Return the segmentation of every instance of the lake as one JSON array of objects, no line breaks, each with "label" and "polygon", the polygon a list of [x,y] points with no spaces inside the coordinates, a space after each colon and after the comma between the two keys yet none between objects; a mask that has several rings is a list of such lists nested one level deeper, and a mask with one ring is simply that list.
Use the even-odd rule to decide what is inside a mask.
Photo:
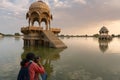
[{"label": "lake", "polygon": [[4,38],[0,38],[0,80],[16,80],[18,72],[20,68],[19,62],[20,64],[21,59],[25,57],[26,53],[30,52],[34,52],[37,55],[41,56],[41,62],[45,68],[48,75],[48,80],[120,80],[120,38],[113,38],[113,40],[108,42],[98,41],[97,38],[88,38],[82,37],[84,38],[78,37],[80,38],[75,37],[69,38],[60,38],[67,46],[67,48],[65,49],[57,49],[41,47],[37,48],[33,47],[27,48],[23,46],[23,42],[22,38],[6,37],[2,37]]}]

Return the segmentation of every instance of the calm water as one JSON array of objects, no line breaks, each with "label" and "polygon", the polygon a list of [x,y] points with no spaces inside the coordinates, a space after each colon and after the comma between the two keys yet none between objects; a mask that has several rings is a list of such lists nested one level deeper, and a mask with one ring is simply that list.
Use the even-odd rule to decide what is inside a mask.
[{"label": "calm water", "polygon": [[0,80],[16,80],[17,75],[20,67],[19,64],[19,63],[21,60],[21,58],[24,58],[27,52],[33,52],[37,55],[41,56],[41,62],[44,66],[48,75],[48,80],[120,80],[120,40],[119,38],[115,38],[110,42],[100,42],[95,38],[61,38],[62,41],[66,44],[68,48],[64,49],[60,49],[42,48],[23,48],[23,42],[22,38],[6,37],[2,38],[0,38]]}]

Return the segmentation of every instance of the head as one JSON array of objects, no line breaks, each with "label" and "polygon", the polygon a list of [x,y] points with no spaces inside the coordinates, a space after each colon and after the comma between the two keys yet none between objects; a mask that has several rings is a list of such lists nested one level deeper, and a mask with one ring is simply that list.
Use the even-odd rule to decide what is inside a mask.
[{"label": "head", "polygon": [[34,62],[38,63],[40,60],[40,56],[36,56]]},{"label": "head", "polygon": [[27,52],[26,59],[29,60],[34,60],[35,58],[35,54],[31,52],[29,52],[28,54]]}]

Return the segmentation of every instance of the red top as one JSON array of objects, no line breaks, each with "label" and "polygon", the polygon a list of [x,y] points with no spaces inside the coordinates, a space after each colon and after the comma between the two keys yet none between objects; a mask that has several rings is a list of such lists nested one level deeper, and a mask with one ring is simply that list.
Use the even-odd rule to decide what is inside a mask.
[{"label": "red top", "polygon": [[[45,71],[43,67],[42,66],[40,67],[39,65],[32,61],[31,65],[29,67],[30,80],[38,80],[38,76],[37,77],[36,73],[39,74],[38,73],[42,74],[46,72]],[[24,65],[26,66],[30,63],[28,62]]]}]

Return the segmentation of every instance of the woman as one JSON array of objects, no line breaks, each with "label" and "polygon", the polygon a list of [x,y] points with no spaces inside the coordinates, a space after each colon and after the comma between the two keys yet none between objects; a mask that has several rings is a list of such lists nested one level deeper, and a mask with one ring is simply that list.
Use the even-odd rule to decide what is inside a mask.
[{"label": "woman", "polygon": [[[39,77],[39,80],[47,80],[47,76],[46,72],[43,74],[36,73],[36,77]],[[40,57],[38,56],[37,55],[34,61],[35,62],[41,67],[40,61]]]},{"label": "woman", "polygon": [[45,73],[44,67],[40,65],[38,65],[38,64],[34,62],[35,58],[35,54],[30,52],[31,53],[27,53],[26,58],[27,59],[24,59],[21,63],[21,67],[25,67],[29,65],[29,63],[31,63],[29,67],[29,72],[30,80],[40,80],[38,79],[40,78],[36,77],[36,73],[43,74]]}]

